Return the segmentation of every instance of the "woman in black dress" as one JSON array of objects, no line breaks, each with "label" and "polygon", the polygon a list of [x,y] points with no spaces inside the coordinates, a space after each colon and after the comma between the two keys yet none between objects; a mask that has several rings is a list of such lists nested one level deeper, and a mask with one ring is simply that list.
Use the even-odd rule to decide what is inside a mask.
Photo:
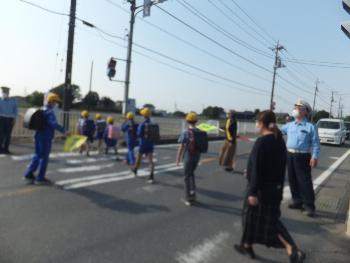
[{"label": "woman in black dress", "polygon": [[257,127],[260,129],[261,137],[257,139],[249,158],[247,169],[247,177],[248,181],[247,194],[244,204],[243,213],[243,232],[241,244],[234,246],[235,250],[242,254],[249,255],[252,259],[256,258],[253,249],[253,244],[262,244],[268,247],[286,248],[291,263],[296,263],[303,262],[305,258],[305,253],[298,249],[292,238],[280,220],[280,205],[283,198],[283,187],[285,178],[286,166],[286,158],[287,154],[284,140],[276,124],[276,115],[271,111],[264,111],[259,114],[257,118]]}]

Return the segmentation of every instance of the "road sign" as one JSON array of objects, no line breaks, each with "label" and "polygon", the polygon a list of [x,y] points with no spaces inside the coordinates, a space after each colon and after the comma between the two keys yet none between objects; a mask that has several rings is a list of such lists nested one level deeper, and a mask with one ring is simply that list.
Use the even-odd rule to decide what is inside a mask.
[{"label": "road sign", "polygon": [[350,37],[350,22],[344,22],[341,26],[342,31],[346,34],[349,39]]},{"label": "road sign", "polygon": [[343,7],[350,15],[350,0],[343,0]]},{"label": "road sign", "polygon": [[151,12],[151,7],[153,3],[151,0],[144,0],[143,13],[143,17],[147,17],[150,16]]}]

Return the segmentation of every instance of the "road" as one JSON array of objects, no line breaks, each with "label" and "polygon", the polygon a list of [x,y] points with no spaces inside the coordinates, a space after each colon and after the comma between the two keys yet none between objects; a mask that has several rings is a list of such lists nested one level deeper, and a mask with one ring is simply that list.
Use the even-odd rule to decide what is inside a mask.
[{"label": "road", "polygon": [[[103,156],[93,155],[89,158],[75,154],[53,153],[48,170],[48,176],[57,183],[52,187],[25,186],[21,179],[30,158],[31,147],[13,147],[14,156],[0,156],[0,201],[0,263],[29,263],[68,262],[167,263],[197,263],[251,262],[232,251],[232,244],[239,242],[241,231],[241,210],[246,180],[242,175],[253,141],[245,140],[238,143],[237,173],[225,173],[217,164],[217,154],[222,142],[210,142],[210,153],[202,155],[202,162],[197,171],[197,179],[198,195],[201,205],[194,207],[185,207],[181,201],[184,192],[182,168],[175,166],[176,145],[159,146],[156,150],[156,184],[150,186],[146,181],[147,167],[140,171],[141,178],[134,178],[123,163],[115,161],[112,156]],[[323,243],[315,244],[312,237],[320,233],[317,219],[306,219],[299,213],[287,210],[284,203],[283,219],[300,246],[310,251],[321,251]],[[336,161],[349,151],[349,146],[342,147],[322,146],[322,155],[318,168],[313,171],[315,180]],[[288,262],[282,250],[269,250],[259,246],[257,253],[263,255],[262,262]],[[338,261],[330,258],[314,256],[323,260],[310,262],[348,262],[338,250]],[[305,231],[305,225],[309,227],[310,231]]]}]

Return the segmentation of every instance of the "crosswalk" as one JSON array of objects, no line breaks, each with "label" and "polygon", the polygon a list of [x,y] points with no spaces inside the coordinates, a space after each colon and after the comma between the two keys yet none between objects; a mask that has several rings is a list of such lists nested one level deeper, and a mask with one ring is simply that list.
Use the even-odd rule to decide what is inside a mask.
[{"label": "crosswalk", "polygon": [[[135,177],[128,166],[123,164],[124,157],[127,151],[126,149],[119,150],[118,161],[115,155],[109,155],[99,154],[97,151],[91,152],[89,157],[82,155],[76,152],[70,153],[63,153],[59,152],[50,154],[50,158],[53,162],[49,167],[48,173],[53,180],[55,180],[55,185],[65,190],[70,190],[89,187],[109,183],[114,183],[131,179]],[[158,165],[157,153],[154,153],[154,161],[156,164],[154,174],[160,174],[183,169],[182,165],[177,166],[174,161],[174,156],[160,155],[160,162]],[[30,161],[32,157],[31,153],[23,155],[17,155],[8,157],[17,163],[24,163]],[[148,168],[143,168],[138,171],[138,177],[144,177],[148,176],[150,172]],[[142,160],[142,164],[147,164],[147,160]],[[123,167],[122,171],[119,170]]]}]

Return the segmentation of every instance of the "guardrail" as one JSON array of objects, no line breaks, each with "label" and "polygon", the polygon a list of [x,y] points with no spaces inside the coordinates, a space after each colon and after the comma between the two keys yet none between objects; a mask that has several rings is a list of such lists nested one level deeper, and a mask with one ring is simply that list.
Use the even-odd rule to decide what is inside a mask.
[{"label": "guardrail", "polygon": [[[183,118],[159,117],[153,117],[152,120],[158,124],[159,124],[162,136],[177,136],[186,128],[186,123]],[[23,127],[23,115],[25,114],[20,114],[16,121],[13,131],[12,136],[16,138],[20,138],[31,137],[34,135],[34,132],[30,130]],[[238,122],[238,134],[243,135],[251,134],[255,134],[258,132],[255,126],[255,122]],[[71,133],[75,133],[77,123],[80,116],[80,112],[76,111],[70,111],[69,114],[70,123],[69,121],[69,130]],[[216,120],[200,120],[198,124],[205,122],[215,126],[219,129],[210,133],[217,135],[220,135],[220,122]],[[119,114],[112,113],[110,114],[103,114],[103,117],[111,116],[115,119],[115,124],[121,126],[124,120],[123,115]],[[59,122],[62,123],[63,117],[63,113],[64,112],[60,111],[56,113]],[[142,116],[136,116],[136,122],[142,122]],[[93,118],[96,114],[94,112],[90,112],[90,116]]]}]

